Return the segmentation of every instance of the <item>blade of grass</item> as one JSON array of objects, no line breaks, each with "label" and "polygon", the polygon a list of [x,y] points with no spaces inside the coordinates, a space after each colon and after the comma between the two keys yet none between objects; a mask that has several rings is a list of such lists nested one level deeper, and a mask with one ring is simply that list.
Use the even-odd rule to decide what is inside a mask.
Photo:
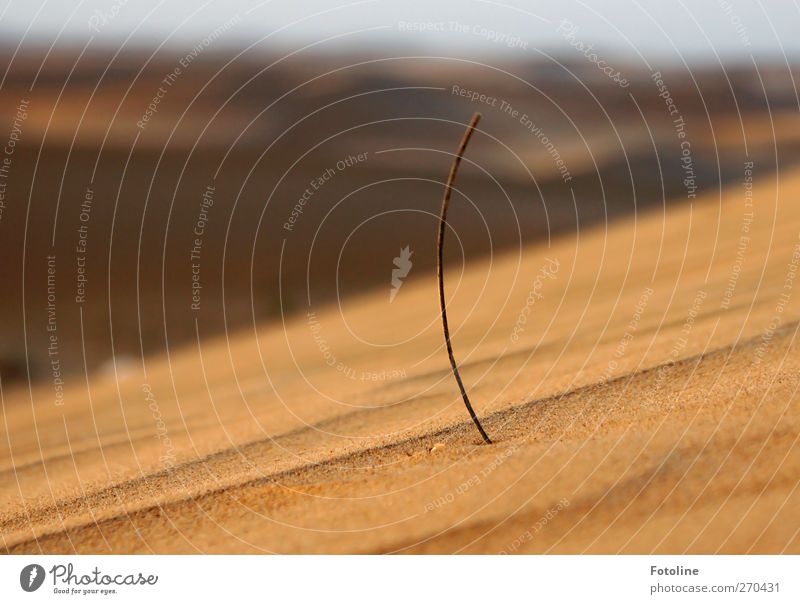
[{"label": "blade of grass", "polygon": [[444,287],[443,262],[443,252],[447,213],[454,183],[459,166],[467,145],[482,114],[475,112],[465,132],[451,167],[444,194],[441,211],[437,243],[438,258],[437,271],[442,323],[446,345],[453,373],[460,390],[464,403],[473,421],[485,442],[490,445],[492,442],[482,426],[471,404],[458,370],[451,342],[446,311],[446,303]]}]

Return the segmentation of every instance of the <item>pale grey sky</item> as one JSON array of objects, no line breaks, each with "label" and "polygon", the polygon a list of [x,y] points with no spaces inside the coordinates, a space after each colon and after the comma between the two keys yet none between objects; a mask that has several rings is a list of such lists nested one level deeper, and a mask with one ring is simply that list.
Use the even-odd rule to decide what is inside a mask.
[{"label": "pale grey sky", "polygon": [[224,38],[234,45],[268,36],[268,41],[283,46],[292,46],[334,37],[318,47],[327,50],[384,43],[409,45],[438,52],[524,52],[568,50],[562,19],[578,26],[571,39],[636,58],[638,52],[647,57],[713,59],[715,51],[724,58],[749,59],[749,55],[800,55],[800,6],[797,0],[610,0],[586,2],[575,0],[540,1],[504,0],[193,0],[0,0],[0,41],[16,44],[23,35],[34,41],[51,41],[55,36],[74,41],[94,36],[97,41],[117,44],[132,34],[134,42],[150,44],[168,37],[172,43],[185,44],[202,38],[224,23],[232,23]]}]

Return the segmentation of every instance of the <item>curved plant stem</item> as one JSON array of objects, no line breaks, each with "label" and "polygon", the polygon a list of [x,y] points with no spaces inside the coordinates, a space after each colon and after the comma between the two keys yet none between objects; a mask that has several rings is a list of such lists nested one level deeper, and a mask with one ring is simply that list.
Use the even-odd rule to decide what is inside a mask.
[{"label": "curved plant stem", "polygon": [[447,213],[454,183],[459,166],[467,145],[482,115],[476,112],[473,116],[462,139],[457,153],[453,161],[448,178],[442,204],[437,242],[438,258],[437,271],[442,323],[446,345],[453,373],[459,387],[465,405],[472,419],[484,441],[488,444],[492,442],[482,426],[471,404],[459,373],[451,342],[447,318],[443,270],[443,248]]}]

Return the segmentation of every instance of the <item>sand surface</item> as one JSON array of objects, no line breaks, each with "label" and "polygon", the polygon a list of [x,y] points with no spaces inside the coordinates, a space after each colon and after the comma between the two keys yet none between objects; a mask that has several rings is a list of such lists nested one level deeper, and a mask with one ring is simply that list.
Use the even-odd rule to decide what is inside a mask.
[{"label": "sand surface", "polygon": [[752,201],[741,184],[705,198],[646,213],[463,266],[457,262],[458,240],[451,232],[447,243],[456,260],[446,275],[453,342],[472,401],[496,444],[483,446],[465,411],[450,371],[440,331],[435,275],[410,273],[393,303],[388,302],[391,259],[387,259],[386,289],[299,315],[220,338],[204,338],[199,323],[197,345],[89,375],[67,377],[65,404],[56,406],[52,384],[4,390],[0,445],[0,533],[5,550],[14,553],[364,552],[489,553],[685,553],[800,552],[800,425],[798,321],[800,317],[800,175],[780,179],[757,172]]}]

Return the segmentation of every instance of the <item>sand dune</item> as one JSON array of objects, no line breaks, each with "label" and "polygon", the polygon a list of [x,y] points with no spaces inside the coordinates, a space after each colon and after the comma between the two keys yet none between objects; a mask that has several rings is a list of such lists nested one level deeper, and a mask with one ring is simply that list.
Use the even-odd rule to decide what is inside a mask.
[{"label": "sand dune", "polygon": [[[800,233],[800,174],[780,180],[756,169],[752,200],[741,185],[703,199],[648,213],[460,267],[455,263],[446,276],[453,341],[473,403],[496,444],[485,447],[464,411],[442,344],[435,276],[410,274],[393,303],[389,303],[390,257],[385,289],[332,306],[310,307],[310,313],[221,338],[198,338],[198,345],[88,378],[68,380],[64,406],[55,406],[52,385],[4,391],[0,499],[0,531],[9,552],[440,552],[660,552],[800,552],[798,348]],[[459,250],[451,233],[450,252]]]}]

